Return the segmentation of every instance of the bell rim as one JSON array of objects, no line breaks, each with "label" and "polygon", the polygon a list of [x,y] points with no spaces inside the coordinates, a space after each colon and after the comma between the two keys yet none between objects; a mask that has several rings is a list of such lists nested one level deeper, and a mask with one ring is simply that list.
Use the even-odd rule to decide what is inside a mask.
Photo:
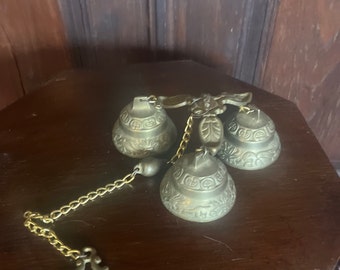
[{"label": "bell rim", "polygon": [[[236,188],[234,182],[230,176],[230,182],[225,185],[225,189],[222,193],[215,197],[216,201],[219,197],[223,197],[223,193],[227,193],[229,194],[224,196],[228,203],[226,203],[225,207],[222,212],[214,216],[210,216],[207,218],[202,219],[198,218],[194,215],[184,214],[190,209],[187,204],[187,208],[181,211],[176,211],[172,206],[171,208],[169,203],[164,199],[165,195],[163,195],[163,185],[166,185],[163,181],[165,179],[164,177],[162,181],[160,191],[160,195],[162,203],[168,211],[177,217],[189,221],[194,222],[205,223],[214,221],[219,219],[227,215],[231,211],[234,206],[236,201],[237,193]],[[209,203],[213,199],[199,200],[190,198],[193,206],[197,201],[201,202],[204,201],[207,209],[209,207]],[[230,185],[232,190],[227,190],[229,189],[228,184]],[[180,194],[185,197],[187,196]]]},{"label": "bell rim", "polygon": [[[221,148],[217,155],[221,161],[227,165],[237,169],[246,170],[250,171],[263,169],[273,164],[279,158],[281,151],[281,143],[277,132],[275,132],[273,138],[268,144],[269,146],[271,142],[274,146],[265,147],[261,149],[249,147],[248,144],[239,145],[232,142],[234,141],[229,141],[226,139],[223,143]],[[238,165],[234,163],[229,161],[231,159],[226,156],[230,156],[227,151],[228,145],[235,148],[232,150],[237,153],[237,157],[233,157],[233,160],[242,160],[244,156],[253,156],[254,158],[258,157],[258,165],[260,159],[259,154],[266,152],[272,152],[274,153],[269,161],[265,162],[261,161],[263,165],[249,166]],[[244,160],[242,164],[247,164]]]}]

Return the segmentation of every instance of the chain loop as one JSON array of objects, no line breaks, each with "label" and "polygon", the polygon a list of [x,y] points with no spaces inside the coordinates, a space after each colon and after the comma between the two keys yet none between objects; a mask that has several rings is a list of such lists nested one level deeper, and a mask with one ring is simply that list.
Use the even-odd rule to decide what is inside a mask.
[{"label": "chain loop", "polygon": [[[57,236],[54,231],[48,228],[45,228],[37,224],[39,223],[36,222],[32,220],[37,218],[34,214],[34,212],[31,216],[28,212],[25,213],[26,219],[24,225],[29,231],[40,237],[47,239],[49,243],[63,255],[66,257],[69,257],[76,261],[80,256],[81,254],[80,250],[72,249],[64,244]],[[42,220],[38,218],[38,220],[42,221]]]},{"label": "chain loop", "polygon": [[190,115],[188,119],[187,118],[186,126],[184,130],[184,135],[183,133],[182,139],[177,150],[175,155],[167,162],[173,164],[179,159],[179,158],[183,156],[184,152],[185,151],[190,140],[193,128],[193,115]]},{"label": "chain loop", "polygon": [[49,228],[42,226],[41,223],[46,224],[51,224],[53,223],[63,216],[66,216],[69,212],[77,210],[80,206],[84,206],[91,201],[93,201],[99,197],[102,197],[109,193],[113,192],[116,189],[118,189],[127,184],[131,183],[135,178],[139,171],[138,167],[132,173],[128,174],[122,179],[118,179],[113,182],[106,185],[88,193],[85,195],[81,196],[77,199],[70,202],[66,205],[61,206],[60,208],[51,212],[47,215],[43,215],[37,212],[26,211],[23,216],[25,217],[24,225],[30,232],[40,237],[44,238],[57,250],[64,256],[73,259],[74,261],[78,260],[81,256],[81,252],[66,245],[60,240],[54,231]]}]

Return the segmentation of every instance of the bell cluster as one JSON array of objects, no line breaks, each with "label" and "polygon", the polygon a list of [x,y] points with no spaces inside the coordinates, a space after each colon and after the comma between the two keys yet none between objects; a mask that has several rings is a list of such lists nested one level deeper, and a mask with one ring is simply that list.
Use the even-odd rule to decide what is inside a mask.
[{"label": "bell cluster", "polygon": [[[147,158],[139,163],[136,167],[139,173],[145,176],[151,176],[157,173],[162,163],[153,157],[166,152],[175,144],[177,136],[177,131],[173,122],[166,113],[165,109],[175,109],[181,107],[188,107],[188,116],[199,122],[198,131],[200,145],[194,152],[180,155],[167,171],[164,176],[160,186],[160,196],[163,204],[171,213],[183,219],[195,222],[209,222],[225,216],[232,208],[236,199],[236,191],[233,179],[229,173],[226,165],[243,170],[256,170],[266,168],[278,159],[281,149],[281,144],[273,122],[270,117],[254,105],[250,104],[252,97],[251,93],[234,94],[222,93],[216,97],[205,93],[199,97],[193,97],[189,95],[181,95],[169,97],[142,96],[134,98],[132,102],[123,108],[118,119],[114,124],[112,136],[115,147],[123,154],[133,158]],[[227,109],[227,105],[235,106],[239,109],[226,115],[224,124],[218,116],[224,114]],[[190,141],[190,134],[185,132],[180,145],[183,150],[183,140]]]}]

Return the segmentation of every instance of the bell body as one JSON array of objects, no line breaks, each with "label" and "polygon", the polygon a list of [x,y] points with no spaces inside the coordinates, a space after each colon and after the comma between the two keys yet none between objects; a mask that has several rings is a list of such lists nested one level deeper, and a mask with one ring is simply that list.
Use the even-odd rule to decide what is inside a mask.
[{"label": "bell body", "polygon": [[221,149],[218,153],[218,157],[226,163],[226,164],[239,169],[248,170],[255,170],[264,168],[272,164],[279,156],[281,148],[280,141],[273,122],[265,113],[257,109],[255,109],[248,112],[238,112],[225,123],[225,140],[222,145]]},{"label": "bell body", "polygon": [[169,211],[175,215],[183,219],[196,222],[209,222],[220,218],[227,214],[234,204],[236,197],[236,192],[234,183],[225,166],[221,161],[208,153],[202,152],[191,153],[183,156],[167,171],[161,183],[160,192],[162,202]]},{"label": "bell body", "polygon": [[168,150],[175,141],[177,132],[174,124],[163,109],[149,102],[146,97],[136,97],[133,102],[127,105],[121,112],[119,118],[114,125],[112,135],[115,146],[122,154],[135,158],[142,158],[163,153]]}]

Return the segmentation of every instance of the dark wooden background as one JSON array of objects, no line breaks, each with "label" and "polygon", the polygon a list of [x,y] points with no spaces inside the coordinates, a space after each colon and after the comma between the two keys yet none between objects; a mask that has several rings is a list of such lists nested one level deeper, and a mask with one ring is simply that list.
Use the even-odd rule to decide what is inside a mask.
[{"label": "dark wooden background", "polygon": [[6,106],[44,84],[55,74],[63,70],[82,67],[100,69],[114,73],[115,68],[124,64],[140,62],[179,59],[191,59],[215,67],[228,74],[286,98],[297,104],[331,161],[340,168],[340,24],[340,0],[257,0],[114,0],[29,0],[0,0],[0,109]]}]

